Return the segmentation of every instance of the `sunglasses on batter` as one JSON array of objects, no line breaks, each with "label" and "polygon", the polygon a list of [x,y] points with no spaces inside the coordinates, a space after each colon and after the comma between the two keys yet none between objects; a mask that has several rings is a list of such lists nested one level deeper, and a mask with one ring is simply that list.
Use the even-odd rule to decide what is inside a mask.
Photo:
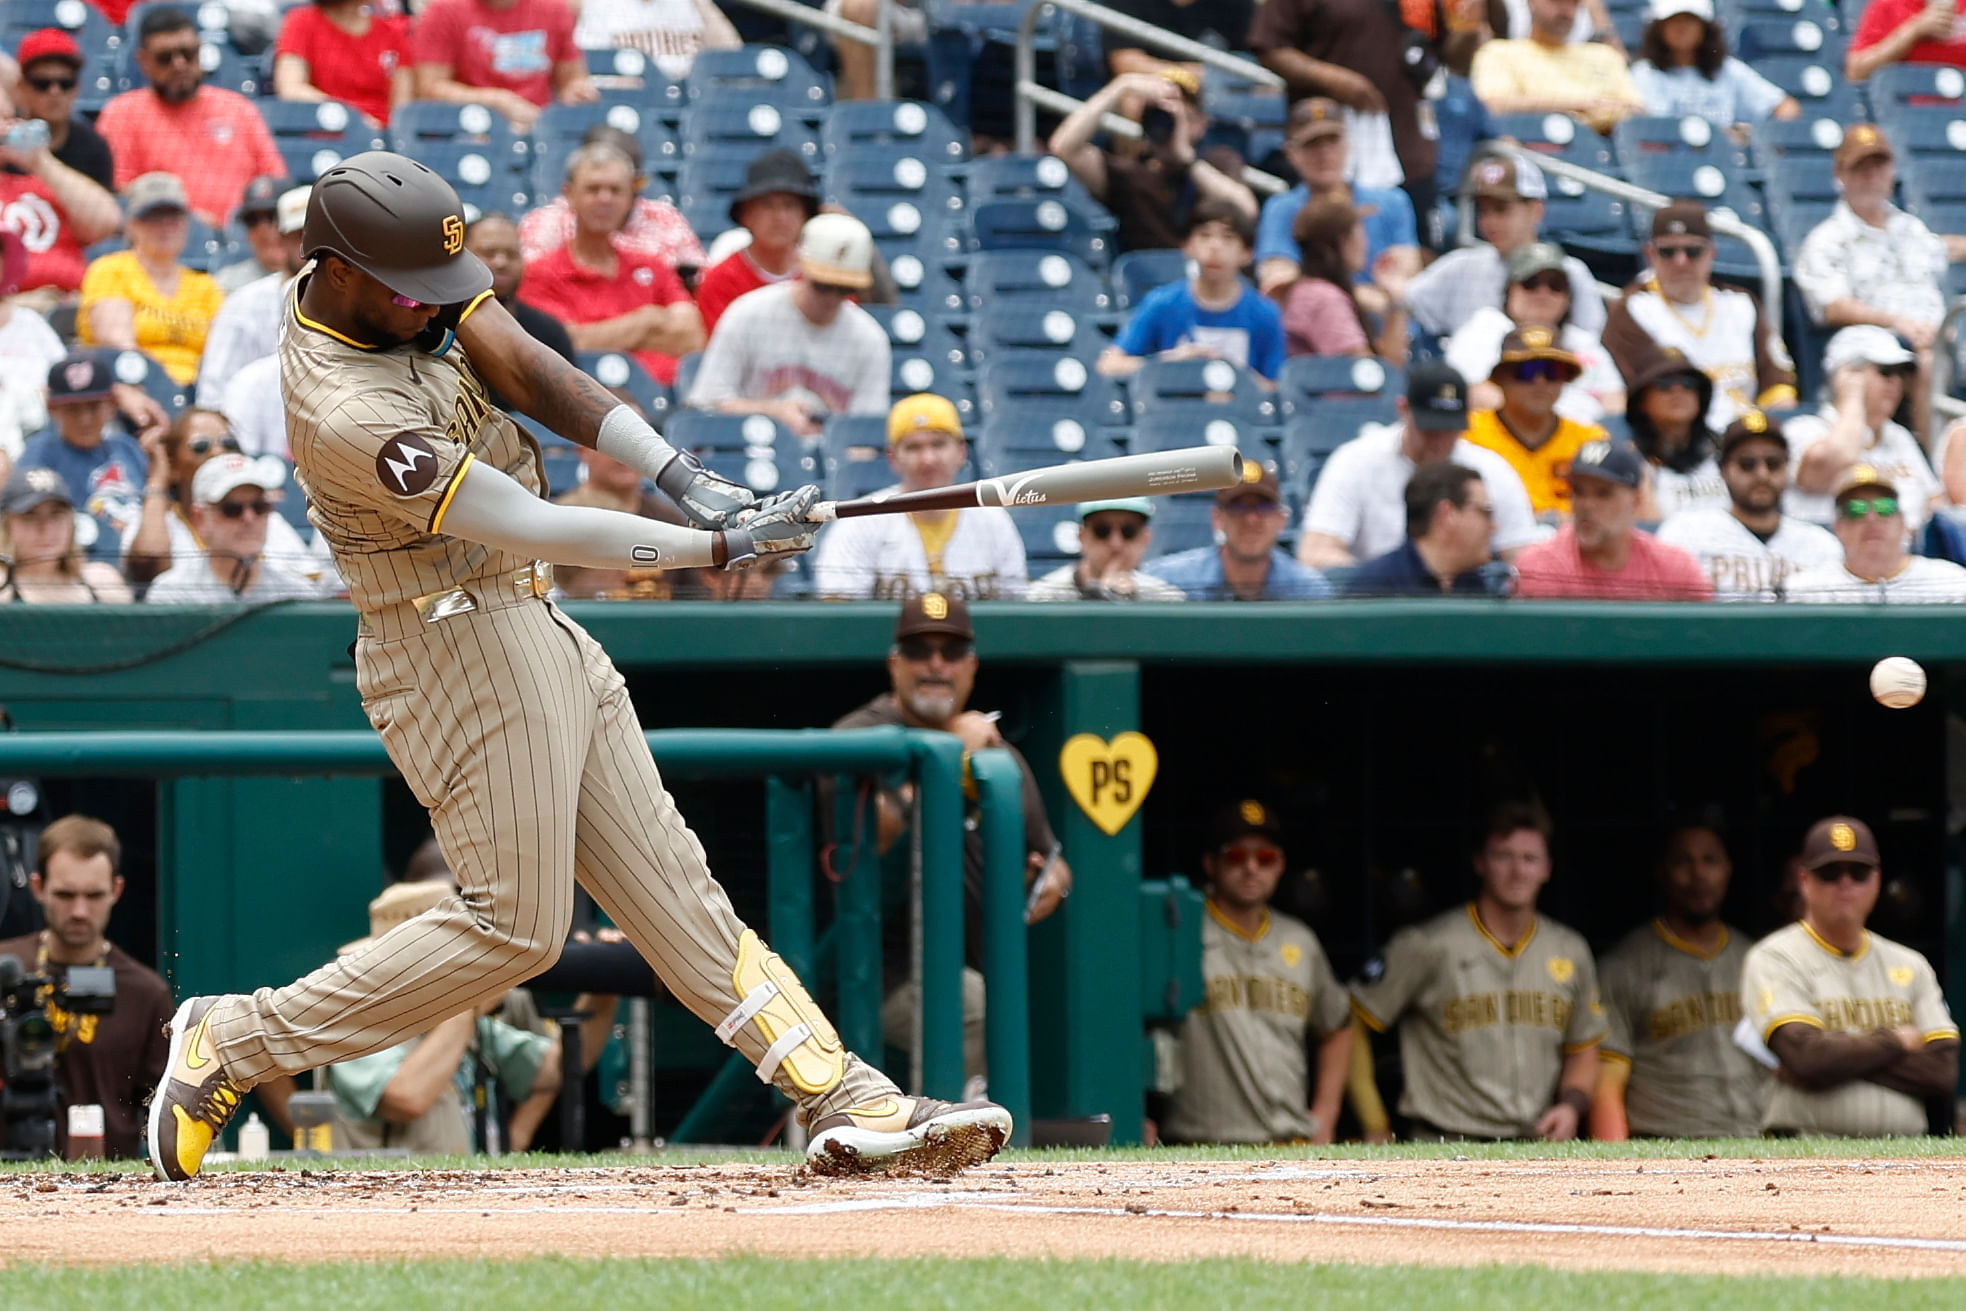
[{"label": "sunglasses on batter", "polygon": [[1843,518],[1853,521],[1859,521],[1873,514],[1880,518],[1895,517],[1900,511],[1900,503],[1895,497],[1881,496],[1873,498],[1852,498],[1844,502],[1840,512]]},{"label": "sunglasses on batter", "polygon": [[957,638],[947,638],[939,640],[924,636],[912,636],[901,639],[897,645],[900,653],[904,659],[912,663],[925,663],[938,653],[945,663],[957,663],[967,658],[975,648],[972,640]]}]

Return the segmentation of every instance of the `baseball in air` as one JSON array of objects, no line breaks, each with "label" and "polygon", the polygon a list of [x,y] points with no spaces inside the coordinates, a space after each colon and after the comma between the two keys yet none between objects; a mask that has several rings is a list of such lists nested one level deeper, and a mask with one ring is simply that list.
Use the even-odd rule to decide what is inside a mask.
[{"label": "baseball in air", "polygon": [[1888,657],[1878,662],[1870,673],[1870,690],[1877,701],[1888,708],[1903,709],[1916,705],[1923,699],[1927,686],[1927,675],[1918,663],[1906,657]]}]

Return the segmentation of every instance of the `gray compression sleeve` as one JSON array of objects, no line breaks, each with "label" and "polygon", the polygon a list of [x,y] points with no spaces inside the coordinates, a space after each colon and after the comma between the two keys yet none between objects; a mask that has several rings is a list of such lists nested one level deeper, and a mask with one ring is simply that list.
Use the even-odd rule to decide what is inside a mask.
[{"label": "gray compression sleeve", "polygon": [[443,534],[477,542],[514,554],[560,564],[606,569],[666,569],[715,566],[716,533],[681,527],[607,509],[556,505],[535,495],[502,471],[474,460],[464,471],[438,528]]},{"label": "gray compression sleeve", "polygon": [[596,450],[617,460],[653,480],[658,479],[679,453],[627,405],[621,404],[604,416],[595,441]]}]

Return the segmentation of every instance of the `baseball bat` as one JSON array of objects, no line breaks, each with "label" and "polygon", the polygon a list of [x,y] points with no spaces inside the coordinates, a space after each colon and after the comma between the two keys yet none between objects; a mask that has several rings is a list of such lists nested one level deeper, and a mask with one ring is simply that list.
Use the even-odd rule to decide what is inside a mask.
[{"label": "baseball bat", "polygon": [[812,523],[868,515],[983,507],[1012,507],[1066,504],[1130,497],[1221,490],[1243,480],[1243,458],[1230,446],[1200,446],[1070,463],[923,491],[815,503],[807,517]]}]

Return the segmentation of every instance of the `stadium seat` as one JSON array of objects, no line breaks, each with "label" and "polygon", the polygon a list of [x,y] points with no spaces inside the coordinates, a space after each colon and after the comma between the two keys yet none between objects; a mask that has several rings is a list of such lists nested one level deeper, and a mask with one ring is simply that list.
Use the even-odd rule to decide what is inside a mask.
[{"label": "stadium seat", "polygon": [[[1658,154],[1639,156],[1629,171],[1630,181],[1675,199],[1686,198],[1698,200],[1711,212],[1728,211],[1746,223],[1765,229],[1768,222],[1760,193],[1747,182],[1744,172],[1729,172],[1719,164],[1691,155]],[[1732,278],[1757,276],[1758,267],[1747,247],[1736,238],[1716,237],[1715,273]],[[1652,209],[1634,204],[1631,214],[1634,236],[1641,240],[1649,238]]]},{"label": "stadium seat", "polygon": [[1962,156],[1966,156],[1966,108],[1911,106],[1902,109],[1892,129],[1892,140],[1898,151],[1897,174],[1908,206],[1920,209],[1966,199],[1966,170],[1961,167]]},{"label": "stadium seat", "polygon": [[644,418],[658,428],[673,404],[669,389],[653,377],[634,356],[623,352],[603,352],[577,352],[576,361],[581,370],[609,389],[627,393],[642,410]]},{"label": "stadium seat", "polygon": [[1054,570],[1061,564],[1076,561],[1080,554],[1078,505],[1068,503],[1019,508],[1012,517],[1023,540],[1028,573],[1034,578]]},{"label": "stadium seat", "polygon": [[1112,289],[1115,310],[1132,310],[1155,288],[1169,283],[1188,280],[1187,258],[1178,250],[1142,250],[1123,253],[1114,262],[1112,270]]},{"label": "stadium seat", "polygon": [[526,141],[515,134],[503,115],[484,105],[431,101],[412,101],[393,110],[388,130],[392,150],[414,156],[431,142],[467,144],[475,147],[508,169],[523,170],[527,163]]},{"label": "stadium seat", "polygon": [[[532,129],[533,151],[539,152],[548,147],[573,147],[597,123],[605,123],[637,138],[643,152],[644,172],[673,171],[679,161],[680,152],[670,121],[649,105],[610,96],[594,103],[571,105],[556,102],[547,106]],[[561,181],[557,175],[552,179],[555,190]]]},{"label": "stadium seat", "polygon": [[1616,173],[1617,166],[1610,146],[1599,133],[1581,124],[1571,115],[1559,113],[1523,113],[1491,117],[1492,136],[1513,137],[1526,151],[1559,159],[1598,171]]},{"label": "stadium seat", "polygon": [[1131,416],[1136,423],[1150,414],[1181,414],[1193,421],[1219,414],[1235,417],[1253,426],[1273,425],[1279,418],[1273,392],[1262,384],[1254,372],[1225,360],[1148,358],[1127,382]]},{"label": "stadium seat", "polygon": [[339,101],[299,102],[266,98],[256,104],[287,167],[288,175],[296,184],[310,183],[347,156],[388,146],[384,132],[370,128],[355,109]]},{"label": "stadium seat", "polygon": [[[865,220],[869,214],[890,210],[898,204],[915,208],[919,224],[939,223],[961,212],[964,202],[962,191],[947,173],[916,156],[873,151],[832,158],[826,169],[824,197]],[[906,212],[888,215],[889,227],[905,227]]]},{"label": "stadium seat", "polygon": [[695,376],[701,364],[702,351],[694,351],[679,357],[677,372],[671,388],[672,409],[680,410],[688,404],[688,399]]},{"label": "stadium seat", "polygon": [[[1843,123],[1865,120],[1871,116],[1865,106],[1865,95],[1845,80],[1840,59],[1833,63],[1823,58],[1809,55],[1766,56],[1757,62],[1755,70],[1800,102],[1805,118],[1828,117]],[[1874,104],[1881,74],[1873,76],[1867,85]]]},{"label": "stadium seat", "polygon": [[98,93],[114,94],[113,56],[123,42],[122,34],[95,5],[75,3],[71,0],[10,0],[0,11],[0,47],[13,55],[23,39],[34,31],[51,27],[67,31],[89,58],[88,73],[92,75],[79,90],[81,94]]},{"label": "stadium seat", "polygon": [[1767,119],[1753,127],[1754,162],[1765,172],[1776,167],[1776,161],[1791,156],[1818,156],[1829,159],[1843,138],[1843,123],[1834,117],[1806,111],[1801,117],[1790,121]]},{"label": "stadium seat", "polygon": [[1026,402],[1038,402],[1049,412],[1071,415],[1087,426],[1121,427],[1128,417],[1117,386],[1095,373],[1081,360],[1048,352],[1008,351],[999,355],[980,371],[978,389],[983,418],[987,422],[1009,419]]},{"label": "stadium seat", "polygon": [[1073,255],[1094,269],[1103,269],[1111,255],[1111,243],[1106,233],[1094,226],[1085,213],[1058,199],[992,199],[973,205],[970,216],[970,249],[977,251],[998,250],[1039,250]]},{"label": "stadium seat", "polygon": [[[641,193],[644,197],[674,202],[677,190],[676,177],[682,163],[681,147],[669,125],[652,115],[646,115],[637,137],[643,153],[644,186]],[[533,142],[528,180],[534,204],[543,204],[560,193],[564,185],[566,160],[580,145],[579,139],[545,139],[536,136]]]},{"label": "stadium seat", "polygon": [[605,100],[626,100],[649,108],[654,112],[673,115],[685,101],[682,87],[671,80],[640,51],[628,48],[583,51],[590,76]]},{"label": "stadium seat", "polygon": [[759,414],[742,415],[683,409],[672,414],[662,434],[676,448],[692,453],[712,469],[763,494],[807,480],[817,481],[819,463],[814,455],[809,469],[802,466],[805,443],[770,417]]},{"label": "stadium seat", "polygon": [[1078,314],[1104,314],[1112,311],[1112,299],[1102,280],[1086,263],[1067,253],[1051,252],[1035,256],[1029,251],[986,251],[971,255],[966,267],[963,290],[971,313],[979,312],[987,302],[1006,296],[1027,296]]},{"label": "stadium seat", "polygon": [[1160,411],[1150,410],[1137,416],[1128,441],[1128,452],[1139,453],[1183,449],[1200,445],[1234,446],[1250,458],[1259,458],[1268,453],[1267,444],[1256,427],[1232,415],[1199,418],[1189,412],[1172,410]]},{"label": "stadium seat", "polygon": [[416,143],[413,156],[451,184],[466,207],[467,218],[474,219],[478,214],[497,211],[515,215],[523,214],[529,206],[529,180],[525,172],[499,167],[499,156],[485,147],[467,142],[426,140]]},{"label": "stadium seat", "polygon": [[579,454],[580,447],[528,416],[513,411],[510,418],[539,445],[541,456],[541,472],[547,483],[547,496],[556,497],[578,487],[585,477]]},{"label": "stadium seat", "polygon": [[139,350],[130,349],[112,352],[111,368],[117,382],[139,387],[159,403],[173,416],[189,402],[187,389],[177,384],[156,359]]},{"label": "stadium seat", "polygon": [[1308,412],[1310,407],[1328,397],[1341,396],[1383,396],[1395,398],[1403,394],[1405,386],[1404,372],[1391,362],[1373,357],[1335,356],[1298,356],[1287,360],[1277,393],[1281,416],[1286,420]]},{"label": "stadium seat", "polygon": [[960,163],[967,157],[966,138],[936,106],[916,100],[846,101],[830,107],[820,129],[821,152],[828,160],[858,156],[880,156],[890,152],[914,156],[941,168]]},{"label": "stadium seat", "polygon": [[1569,245],[1581,245],[1629,254],[1636,250],[1628,234],[1628,214],[1625,202],[1602,191],[1588,189],[1571,179],[1552,177],[1541,231],[1546,239]]},{"label": "stadium seat", "polygon": [[1717,128],[1705,118],[1689,115],[1682,117],[1660,117],[1644,116],[1625,119],[1615,127],[1612,138],[1620,165],[1628,178],[1638,162],[1651,156],[1670,155],[1695,158],[1730,171],[1747,167],[1749,163],[1747,152],[1724,127]]},{"label": "stadium seat", "polygon": [[[947,317],[926,315],[913,307],[870,305],[864,307],[881,325],[888,336],[899,373],[901,360],[921,356],[937,371],[966,372],[971,366],[964,343],[951,328]],[[933,389],[925,384],[909,388],[916,391]]]},{"label": "stadium seat", "polygon": [[971,321],[968,339],[970,360],[978,366],[985,365],[993,355],[1010,350],[1033,349],[1071,355],[1092,366],[1111,340],[1098,331],[1090,319],[1033,295],[1003,298],[987,297]]},{"label": "stadium seat", "polygon": [[973,450],[983,476],[999,476],[1009,472],[1078,460],[1106,458],[1122,453],[1113,430],[1088,425],[1068,410],[1053,411],[1034,401],[1018,409],[1008,421],[983,423],[974,433]]},{"label": "stadium seat", "polygon": [[827,497],[838,501],[869,495],[899,481],[887,457],[886,420],[884,416],[836,416],[827,421],[821,443],[821,470]]},{"label": "stadium seat", "polygon": [[1845,42],[1840,33],[1825,30],[1823,26],[1807,18],[1750,20],[1730,34],[1737,56],[1752,66],[1769,57],[1800,55],[1820,58],[1833,66],[1841,67]]},{"label": "stadium seat", "polygon": [[1389,395],[1378,397],[1334,397],[1318,400],[1286,421],[1282,432],[1280,481],[1300,484],[1307,492],[1315,480],[1307,474],[1320,467],[1336,448],[1353,439],[1365,425],[1397,422],[1396,398]]},{"label": "stadium seat", "polygon": [[1855,23],[1846,23],[1842,15],[1852,11],[1841,6],[1833,7],[1824,0],[1723,0],[1718,7],[1718,16],[1730,31],[1738,30],[1744,23],[1756,21],[1812,21],[1828,32],[1848,32]]},{"label": "stadium seat", "polygon": [[905,252],[889,259],[889,270],[897,288],[901,305],[932,316],[961,316],[965,311],[964,293],[944,260]]},{"label": "stadium seat", "polygon": [[798,152],[815,168],[820,154],[813,128],[800,117],[777,106],[736,98],[721,97],[694,103],[681,121],[681,142],[684,158],[713,157],[723,163],[739,157],[747,161],[771,149],[790,149]]},{"label": "stadium seat", "polygon": [[1158,501],[1150,525],[1152,537],[1147,556],[1149,560],[1216,544],[1213,523],[1214,498],[1211,494],[1175,496]]},{"label": "stadium seat", "polygon": [[1874,73],[1866,84],[1866,92],[1874,116],[1880,124],[1895,125],[1907,108],[1942,106],[1966,113],[1966,71],[1952,65],[1913,64],[1900,63],[1888,65]]},{"label": "stadium seat", "polygon": [[799,52],[781,47],[748,45],[737,50],[702,50],[696,55],[684,84],[685,97],[692,106],[713,98],[734,96],[749,104],[768,105],[815,115],[831,102],[831,79],[815,71]]},{"label": "stadium seat", "polygon": [[972,161],[968,168],[967,187],[970,207],[989,199],[1057,199],[1081,211],[1095,227],[1103,231],[1112,231],[1117,224],[1111,215],[1070,172],[1063,161],[1052,155],[989,155]]}]

